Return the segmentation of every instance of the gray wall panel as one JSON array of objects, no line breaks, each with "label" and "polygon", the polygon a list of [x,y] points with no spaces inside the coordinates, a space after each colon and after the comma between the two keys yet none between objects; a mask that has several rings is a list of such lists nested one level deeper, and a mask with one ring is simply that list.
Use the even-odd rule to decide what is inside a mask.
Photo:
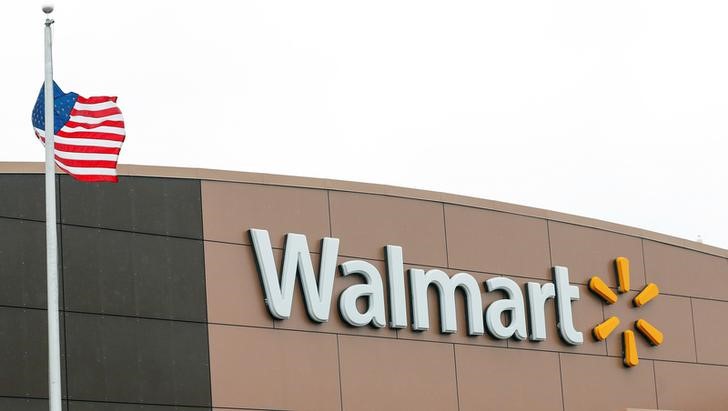
[{"label": "gray wall panel", "polygon": [[[16,398],[0,397],[0,410],[5,411],[48,411],[49,408],[48,399],[26,398]],[[68,410],[68,404],[63,400],[62,405],[63,410]]]},{"label": "gray wall panel", "polygon": [[[37,397],[48,397],[48,373],[47,316],[47,312],[43,310],[8,307],[0,307],[0,363],[0,396]],[[61,339],[61,360],[65,362],[63,337]],[[62,375],[66,370],[62,363]],[[60,327],[63,329],[63,320]]]},{"label": "gray wall panel", "polygon": [[2,174],[0,177],[0,216],[7,217],[40,220],[45,220],[45,201],[44,178],[43,174]]},{"label": "gray wall panel", "polygon": [[68,354],[68,376],[69,398],[81,400],[200,406],[210,406],[210,390],[207,328],[205,324],[163,320],[156,320],[84,314],[66,313]]},{"label": "gray wall panel", "polygon": [[46,258],[45,223],[14,219],[0,218],[0,285],[0,305],[7,305],[42,308],[46,308]]},{"label": "gray wall panel", "polygon": [[211,409],[208,407],[186,407],[154,405],[140,404],[113,403],[89,402],[71,401],[69,411],[204,411]]},{"label": "gray wall panel", "polygon": [[[62,336],[64,394],[71,385],[73,400],[67,408],[74,410],[136,411],[209,410],[211,403],[206,319],[204,257],[199,180],[121,177],[119,184],[80,184],[63,175],[59,180],[60,218],[66,225],[60,229],[62,274],[68,275],[68,283],[62,283],[61,301],[66,309],[90,313],[65,313],[61,322]],[[47,341],[46,311],[32,308],[46,308],[45,237],[44,216],[43,175],[0,175],[0,310],[0,410],[34,411],[47,409]],[[70,358],[65,357],[65,342],[72,348]],[[156,320],[135,317],[161,318]]]},{"label": "gray wall panel", "polygon": [[[63,410],[74,411],[210,411],[210,407],[166,406],[162,405],[135,404],[76,401],[67,402],[63,400]],[[0,397],[0,411],[48,411],[49,404],[47,399]]]},{"label": "gray wall panel", "polygon": [[118,184],[100,183],[80,183],[67,176],[61,176],[60,187],[62,211],[62,221],[67,224],[82,225],[87,226],[201,239],[202,231],[200,184],[199,180],[172,179],[120,176]]},{"label": "gray wall panel", "polygon": [[66,295],[65,302],[67,310],[195,321],[206,321],[204,255],[202,241],[188,239],[68,226],[63,226],[63,245],[64,284]]}]

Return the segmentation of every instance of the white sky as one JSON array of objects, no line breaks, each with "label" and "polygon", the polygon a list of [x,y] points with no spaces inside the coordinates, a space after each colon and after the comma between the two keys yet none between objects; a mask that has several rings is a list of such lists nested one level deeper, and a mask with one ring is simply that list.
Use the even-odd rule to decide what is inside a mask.
[{"label": "white sky", "polygon": [[[54,49],[55,79],[64,90],[86,95],[118,95],[128,131],[120,163],[197,167],[309,176],[389,184],[469,195],[582,215],[657,231],[728,248],[728,166],[728,1],[395,1],[132,1],[56,1]],[[0,17],[1,161],[43,161],[43,150],[31,132],[30,113],[43,79],[43,15],[38,1],[6,2]]]}]

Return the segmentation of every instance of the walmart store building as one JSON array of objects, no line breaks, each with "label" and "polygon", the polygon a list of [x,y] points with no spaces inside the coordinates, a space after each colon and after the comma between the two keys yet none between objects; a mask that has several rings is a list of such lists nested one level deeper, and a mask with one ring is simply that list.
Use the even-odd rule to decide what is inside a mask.
[{"label": "walmart store building", "polygon": [[[728,251],[643,230],[554,212],[459,196],[393,187],[316,179],[193,169],[122,166],[119,184],[80,184],[65,176],[58,176],[61,259],[63,394],[69,411],[328,410],[728,410]],[[42,165],[4,162],[0,169],[0,410],[47,410],[44,214]]]}]

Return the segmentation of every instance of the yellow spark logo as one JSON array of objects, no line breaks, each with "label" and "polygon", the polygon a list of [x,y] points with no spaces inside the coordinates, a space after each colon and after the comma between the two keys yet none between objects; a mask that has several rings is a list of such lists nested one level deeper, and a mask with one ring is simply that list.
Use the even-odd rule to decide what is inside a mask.
[{"label": "yellow spark logo", "polygon": [[[636,366],[639,361],[633,330],[626,330],[622,333],[624,352],[624,364],[628,367]],[[592,276],[589,282],[589,289],[599,296],[608,304],[613,304],[618,300],[618,296],[599,276]],[[618,276],[618,293],[627,293],[630,288],[630,273],[629,260],[624,257],[618,257],[615,262]],[[635,328],[653,345],[660,345],[664,340],[664,334],[644,319],[639,319],[635,324]],[[592,331],[594,336],[598,341],[603,341],[616,329],[620,322],[619,317],[613,316],[595,326]],[[656,284],[648,283],[632,301],[635,307],[641,307],[659,295],[659,290]]]}]

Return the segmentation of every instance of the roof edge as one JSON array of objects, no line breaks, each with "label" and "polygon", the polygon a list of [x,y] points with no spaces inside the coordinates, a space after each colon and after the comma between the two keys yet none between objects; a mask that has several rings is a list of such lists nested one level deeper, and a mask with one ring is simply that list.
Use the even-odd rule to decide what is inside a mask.
[{"label": "roof edge", "polygon": [[[120,176],[136,176],[195,179],[211,181],[246,183],[321,189],[399,197],[440,202],[539,218],[603,230],[663,243],[721,257],[728,258],[728,250],[701,243],[644,229],[566,213],[461,195],[387,185],[318,178],[234,171],[194,168],[120,164],[117,169]],[[44,172],[44,162],[0,162],[0,174],[40,174]]]}]

